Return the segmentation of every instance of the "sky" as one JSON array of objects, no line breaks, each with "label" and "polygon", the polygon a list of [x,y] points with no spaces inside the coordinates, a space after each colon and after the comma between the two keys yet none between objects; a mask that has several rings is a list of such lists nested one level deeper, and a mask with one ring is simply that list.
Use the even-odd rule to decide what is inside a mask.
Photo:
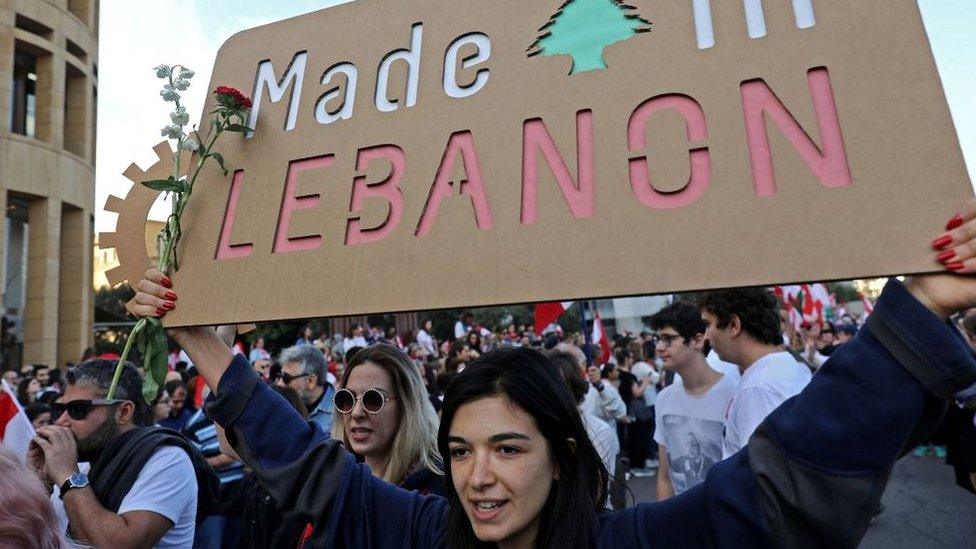
[{"label": "sky", "polygon": [[[347,0],[192,0],[102,0],[100,11],[99,88],[95,227],[98,232],[114,230],[116,214],[101,210],[109,193],[124,196],[131,183],[121,175],[132,161],[146,168],[156,160],[151,147],[163,139],[157,130],[167,123],[170,104],[163,102],[158,95],[162,82],[155,77],[152,67],[162,64],[183,64],[196,72],[192,87],[183,96],[192,123],[201,112],[217,50],[224,41],[236,32],[271,22],[343,3]],[[918,0],[968,167],[971,180],[976,180],[976,76],[976,0]],[[156,208],[164,216],[166,208]]]}]

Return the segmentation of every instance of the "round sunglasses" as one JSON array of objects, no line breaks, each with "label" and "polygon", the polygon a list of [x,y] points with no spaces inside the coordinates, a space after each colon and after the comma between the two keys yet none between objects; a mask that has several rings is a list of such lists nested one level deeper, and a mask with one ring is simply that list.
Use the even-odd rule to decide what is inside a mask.
[{"label": "round sunglasses", "polygon": [[335,408],[339,413],[346,414],[351,413],[355,406],[356,401],[361,401],[364,410],[370,414],[377,414],[381,412],[388,401],[395,400],[395,397],[387,395],[378,389],[367,389],[361,396],[357,396],[353,391],[344,388],[338,390],[335,395],[333,403]]},{"label": "round sunglasses", "polygon": [[110,406],[122,403],[128,401],[123,399],[96,399],[92,400],[75,400],[64,403],[54,402],[50,404],[52,422],[66,413],[72,420],[79,421],[84,420],[94,409],[97,406]]}]

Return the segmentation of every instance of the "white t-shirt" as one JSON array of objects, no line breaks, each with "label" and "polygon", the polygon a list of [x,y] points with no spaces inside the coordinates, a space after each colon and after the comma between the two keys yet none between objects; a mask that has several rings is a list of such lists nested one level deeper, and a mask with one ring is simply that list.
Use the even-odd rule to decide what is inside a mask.
[{"label": "white t-shirt", "polygon": [[[129,492],[122,501],[118,511],[119,515],[134,511],[152,511],[167,518],[173,525],[155,547],[164,549],[192,547],[194,541],[198,493],[196,478],[190,459],[184,450],[174,446],[163,446],[155,451],[146,463]],[[56,486],[51,501],[62,527],[66,528],[68,520],[63,502],[59,496],[59,491]]]},{"label": "white t-shirt", "polygon": [[455,339],[459,340],[464,338],[468,331],[468,326],[463,323],[463,322],[459,320],[455,323],[454,330]]},{"label": "white t-shirt", "polygon": [[660,373],[656,370],[647,362],[642,361],[634,364],[631,368],[631,373],[638,378],[638,382],[642,382],[645,378],[650,377],[652,381],[644,390],[643,397],[646,405],[650,407],[655,405],[657,394],[656,384],[660,378]]},{"label": "white t-shirt", "polygon": [[703,395],[692,395],[686,391],[681,381],[677,380],[659,393],[655,409],[656,422],[654,440],[667,448],[670,478],[675,494],[679,494],[703,481],[709,468],[722,459],[723,434],[726,414],[737,387],[736,381],[726,374]]},{"label": "white t-shirt", "polygon": [[351,349],[355,347],[368,347],[367,342],[363,336],[358,336],[351,338],[344,338],[343,343],[343,353],[347,352]]},{"label": "white t-shirt", "polygon": [[801,392],[811,380],[810,370],[787,352],[781,351],[768,354],[758,360],[743,372],[738,388],[728,410],[723,448],[723,459],[733,455],[746,445],[753,432],[765,418],[783,402]]}]

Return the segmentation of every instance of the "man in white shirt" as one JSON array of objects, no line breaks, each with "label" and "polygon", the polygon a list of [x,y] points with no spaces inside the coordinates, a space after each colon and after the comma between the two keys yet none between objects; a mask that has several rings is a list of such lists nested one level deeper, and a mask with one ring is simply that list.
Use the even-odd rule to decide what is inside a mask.
[{"label": "man in white shirt", "polygon": [[676,372],[675,381],[658,394],[655,410],[656,420],[654,439],[659,449],[659,468],[657,478],[657,500],[661,501],[678,494],[702,482],[710,467],[722,459],[723,432],[726,412],[736,389],[736,380],[713,369],[707,361],[704,352],[706,347],[705,326],[698,308],[689,302],[677,302],[663,309],[650,318],[650,322],[656,333],[653,337],[657,356],[662,359],[665,369]]},{"label": "man in white shirt", "polygon": [[752,434],[768,415],[786,400],[796,395],[810,382],[811,371],[783,349],[778,302],[773,294],[760,287],[707,292],[701,297],[700,304],[702,317],[707,327],[706,336],[721,359],[737,365],[743,374],[728,410],[723,447],[723,458],[733,455],[746,445]]},{"label": "man in white shirt", "polygon": [[473,327],[473,322],[474,318],[472,312],[465,311],[454,325],[454,336],[455,340],[461,340],[465,338],[467,334]]},{"label": "man in white shirt", "polygon": [[[62,505],[68,520],[70,538],[98,547],[187,547],[193,544],[198,501],[198,479],[204,479],[209,496],[216,497],[216,478],[197,475],[198,467],[206,470],[202,457],[182,438],[157,429],[139,427],[152,417],[141,393],[142,379],[132,364],[125,364],[114,399],[105,399],[116,365],[110,360],[91,360],[69,369],[65,377],[67,384],[64,396],[52,406],[52,424],[38,430],[28,452],[29,463],[42,480],[54,489],[53,502]],[[78,462],[91,462],[91,469],[83,472]]]},{"label": "man in white shirt", "polygon": [[568,353],[575,358],[581,373],[585,372],[590,382],[581,407],[583,411],[602,421],[609,427],[616,430],[616,422],[627,422],[627,408],[617,389],[609,383],[603,383],[600,377],[600,370],[595,366],[587,367],[586,358],[582,350],[577,346],[566,343],[559,343],[554,350]]}]

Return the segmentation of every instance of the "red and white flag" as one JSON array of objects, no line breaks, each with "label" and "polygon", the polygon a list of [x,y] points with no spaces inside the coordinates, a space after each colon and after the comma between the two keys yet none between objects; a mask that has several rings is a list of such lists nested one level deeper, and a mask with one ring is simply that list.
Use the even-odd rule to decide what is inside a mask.
[{"label": "red and white flag", "polygon": [[593,323],[592,336],[591,335],[593,344],[598,346],[601,350],[601,356],[598,361],[594,358],[598,365],[606,364],[609,360],[611,355],[611,345],[603,327],[602,320],[598,312],[596,312]]},{"label": "red and white flag", "polygon": [[15,391],[4,381],[0,379],[0,446],[14,453],[22,462],[26,462],[26,457],[28,446],[34,435],[34,430],[30,421],[17,400]]},{"label": "red and white flag", "polygon": [[534,313],[535,320],[534,327],[535,333],[541,335],[547,326],[558,319],[574,302],[572,301],[558,302],[536,303]]}]

